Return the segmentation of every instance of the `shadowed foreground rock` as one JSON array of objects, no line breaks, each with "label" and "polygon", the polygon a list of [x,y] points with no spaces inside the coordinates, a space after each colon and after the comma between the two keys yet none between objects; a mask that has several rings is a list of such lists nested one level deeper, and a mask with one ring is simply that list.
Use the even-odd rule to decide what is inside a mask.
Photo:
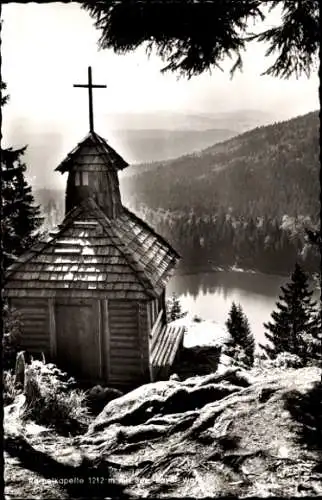
[{"label": "shadowed foreground rock", "polygon": [[[322,398],[319,387],[320,369],[310,368],[250,372],[228,367],[220,373],[194,377],[183,382],[172,380],[145,385],[108,403],[102,412],[92,421],[86,434],[67,439],[60,436],[37,439],[20,430],[29,445],[67,467],[70,475],[70,467],[99,475],[107,474],[112,484],[119,485],[120,491],[133,497],[198,497],[223,495],[250,496],[297,496],[322,494],[321,481],[322,452],[314,443],[321,441],[321,405],[313,405],[312,398]],[[65,498],[72,498],[70,490],[64,489]],[[6,438],[10,437],[10,426],[7,422]],[[10,447],[12,453],[13,445],[11,440]]]},{"label": "shadowed foreground rock", "polygon": [[[78,444],[87,456],[93,460],[98,457],[107,463],[115,477],[128,484],[129,491],[138,495],[177,496],[193,497],[235,494],[239,495],[297,495],[297,485],[313,481],[312,492],[320,492],[317,472],[312,471],[322,457],[309,445],[304,453],[298,437],[301,426],[287,409],[288,394],[295,392],[305,395],[313,391],[320,376],[320,371],[312,367],[298,370],[273,371],[261,375],[237,369],[230,368],[218,374],[190,378],[183,382],[172,381],[149,384],[109,403],[90,426],[87,435],[79,437]],[[292,472],[298,477],[297,483],[290,479]]]}]

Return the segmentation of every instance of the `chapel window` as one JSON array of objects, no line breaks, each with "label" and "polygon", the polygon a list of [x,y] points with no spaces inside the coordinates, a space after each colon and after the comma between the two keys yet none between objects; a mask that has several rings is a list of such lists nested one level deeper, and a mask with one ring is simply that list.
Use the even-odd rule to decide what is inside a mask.
[{"label": "chapel window", "polygon": [[88,184],[88,172],[84,171],[82,172],[76,172],[75,175],[75,185],[78,186],[87,186]]}]

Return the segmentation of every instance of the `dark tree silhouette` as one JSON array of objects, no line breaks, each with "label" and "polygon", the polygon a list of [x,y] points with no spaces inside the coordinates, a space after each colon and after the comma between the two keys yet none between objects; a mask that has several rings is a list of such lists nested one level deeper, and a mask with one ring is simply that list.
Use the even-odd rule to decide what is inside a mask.
[{"label": "dark tree silhouette", "polygon": [[[25,178],[25,172],[27,168],[22,160],[26,147],[18,149],[8,148],[0,150],[1,154],[2,203],[1,223],[3,252],[3,265],[4,271],[15,259],[15,258],[28,248],[39,235],[38,230],[42,224],[43,219],[40,215],[40,207],[35,205],[31,186],[29,186]],[[1,92],[1,106],[7,104],[9,97]],[[3,81],[1,84],[1,91],[6,90],[6,85]]]},{"label": "dark tree silhouette", "polygon": [[[278,53],[275,61],[263,74],[286,78],[304,73],[309,75],[317,60],[320,40],[319,29],[319,0],[290,1],[286,0],[242,0],[235,2],[228,0],[200,0],[196,2],[192,0],[161,1],[141,0],[137,2],[124,0],[108,0],[97,2],[83,0],[82,4],[95,21],[95,25],[101,32],[99,44],[102,49],[112,48],[117,53],[127,53],[146,43],[148,54],[153,48],[167,62],[162,71],[176,71],[190,78],[214,67],[219,67],[223,60],[234,57],[231,73],[242,68],[242,53],[246,48],[248,42],[255,40],[268,43],[267,55]],[[254,34],[248,32],[248,21],[264,20],[268,12],[277,7],[282,7],[282,20],[279,26]]]},{"label": "dark tree silhouette", "polygon": [[230,351],[233,357],[237,357],[237,353],[239,348],[244,352],[243,360],[248,366],[252,366],[254,362],[255,341],[250,328],[249,322],[240,305],[237,306],[233,301],[226,324],[227,328],[231,336],[231,342],[229,346]]},{"label": "dark tree silhouette", "polygon": [[16,356],[19,350],[19,345],[21,333],[21,329],[22,325],[20,315],[18,311],[11,308],[9,308],[8,304],[4,301],[2,311],[2,362],[3,370],[9,370],[15,368]]},{"label": "dark tree silhouette", "polygon": [[183,312],[181,304],[179,299],[175,293],[172,293],[172,295],[167,301],[167,320],[170,322],[182,318],[186,316],[187,312]]},{"label": "dark tree silhouette", "polygon": [[0,85],[1,93],[1,106],[2,106],[8,103],[9,99],[9,95],[4,93],[7,89],[7,87],[6,83],[1,81]]},{"label": "dark tree silhouette", "polygon": [[22,161],[22,157],[26,148],[14,150],[9,148],[1,151],[2,200],[2,238],[4,258],[3,264],[5,269],[15,260],[15,257],[19,255],[28,248],[39,235],[38,230],[42,224],[43,220],[40,214],[40,207],[35,205],[31,187],[26,181],[24,175],[27,167]]},{"label": "dark tree silhouette", "polygon": [[273,312],[271,316],[273,321],[263,324],[266,330],[265,335],[272,345],[263,347],[271,358],[275,358],[278,353],[285,352],[289,352],[297,355],[305,359],[312,352],[311,345],[317,337],[318,333],[318,317],[316,309],[316,303],[312,299],[313,292],[309,290],[308,278],[299,265],[297,263],[291,277],[291,282],[286,285],[281,287],[282,294],[279,296],[279,300],[276,304],[278,310]]}]

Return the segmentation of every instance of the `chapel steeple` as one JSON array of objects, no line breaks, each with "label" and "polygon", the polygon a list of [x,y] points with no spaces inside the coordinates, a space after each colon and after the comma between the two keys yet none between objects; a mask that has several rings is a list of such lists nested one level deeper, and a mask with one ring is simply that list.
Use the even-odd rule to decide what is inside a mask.
[{"label": "chapel steeple", "polygon": [[122,170],[128,166],[127,162],[107,144],[106,140],[101,137],[94,131],[93,102],[92,88],[106,88],[106,85],[93,85],[92,78],[91,66],[88,69],[88,84],[75,84],[74,87],[88,88],[89,96],[89,124],[90,130],[88,135],[67,156],[55,170],[63,173],[68,172],[68,176],[66,189],[65,212],[67,214],[72,209],[77,206],[86,198],[92,197],[99,206],[109,218],[115,218],[120,214],[123,208],[121,200],[118,177],[118,170]]}]

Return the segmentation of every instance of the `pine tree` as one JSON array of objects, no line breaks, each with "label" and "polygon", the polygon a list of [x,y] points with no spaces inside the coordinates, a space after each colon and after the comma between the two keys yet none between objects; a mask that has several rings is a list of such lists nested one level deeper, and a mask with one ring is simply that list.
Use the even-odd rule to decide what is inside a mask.
[{"label": "pine tree", "polygon": [[18,311],[10,308],[6,300],[3,304],[2,317],[2,322],[3,332],[2,339],[2,361],[4,370],[8,370],[14,368],[17,352],[18,354],[21,332],[21,327],[22,327],[20,315]]},{"label": "pine tree", "polygon": [[[316,66],[320,42],[319,34],[319,0],[301,1],[278,0],[273,1],[247,0],[236,2],[227,0],[190,2],[184,0],[153,2],[146,0],[138,2],[129,2],[125,0],[115,0],[95,2],[88,0],[82,0],[81,5],[89,12],[101,34],[99,44],[102,49],[113,49],[117,53],[127,53],[143,44],[147,44],[148,54],[153,50],[167,62],[162,71],[174,71],[187,76],[199,75],[215,67],[220,67],[225,57],[233,58],[231,74],[243,67],[242,54],[250,41],[256,40],[267,44],[266,56],[276,55],[276,59],[264,74],[285,78],[295,75],[297,77],[303,73],[308,76]],[[267,14],[264,9],[269,4],[268,12],[277,7],[282,9],[282,21],[279,26],[250,35],[248,31],[248,21],[266,20]],[[128,19],[132,20],[136,30],[126,28]]]},{"label": "pine tree", "polygon": [[[3,266],[4,270],[23,252],[28,248],[39,235],[37,231],[42,224],[43,219],[40,215],[40,207],[35,205],[31,187],[26,181],[24,175],[27,167],[22,160],[26,147],[18,149],[9,148],[5,149],[1,149],[1,167],[2,189],[2,212],[1,220],[3,255]],[[1,95],[1,105],[5,104],[8,100],[8,96]],[[7,87],[2,82],[1,91]]]},{"label": "pine tree", "polygon": [[229,316],[226,322],[226,326],[231,336],[231,341],[229,345],[230,351],[234,358],[238,356],[237,352],[241,353],[243,360],[248,366],[252,366],[254,362],[255,341],[251,331],[248,319],[244,313],[240,304],[237,306],[234,301],[229,312]]},{"label": "pine tree", "polygon": [[309,350],[307,343],[309,338],[315,338],[317,335],[318,322],[316,310],[316,304],[312,299],[313,291],[309,290],[308,278],[301,268],[297,263],[291,277],[291,282],[285,286],[281,286],[282,293],[279,297],[279,302],[275,303],[278,311],[274,311],[271,315],[273,321],[264,324],[266,337],[272,345],[262,346],[271,358],[275,358],[280,352],[288,352],[306,358]]},{"label": "pine tree", "polygon": [[178,319],[180,319],[186,316],[187,312],[183,312],[181,304],[176,294],[173,292],[171,297],[167,300],[167,321],[169,322],[174,321]]},{"label": "pine tree", "polygon": [[313,313],[313,317],[310,330],[309,332],[305,332],[300,335],[301,346],[302,350],[302,357],[306,363],[312,364],[316,364],[320,365],[322,358],[322,311],[320,307],[320,310]]},{"label": "pine tree", "polygon": [[40,215],[40,207],[34,204],[34,198],[32,194],[32,189],[25,180],[24,174],[26,170],[26,166],[21,160],[26,148],[16,149],[9,148],[1,151],[2,196],[2,234],[4,261],[4,267],[5,269],[22,253],[28,248],[39,235],[37,231],[42,224],[43,219]]},{"label": "pine tree", "polygon": [[7,86],[6,83],[1,81],[0,83],[1,97],[1,101],[0,99],[1,105],[1,107],[6,104],[8,103],[9,99],[9,95],[3,93],[5,92],[2,92],[7,90]]}]

